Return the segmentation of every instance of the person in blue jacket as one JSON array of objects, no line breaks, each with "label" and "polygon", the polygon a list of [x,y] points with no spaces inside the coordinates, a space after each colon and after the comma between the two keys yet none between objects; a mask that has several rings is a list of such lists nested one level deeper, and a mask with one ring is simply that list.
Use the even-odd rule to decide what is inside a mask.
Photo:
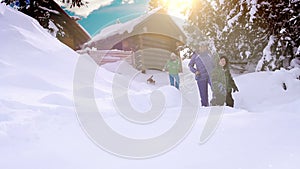
[{"label": "person in blue jacket", "polygon": [[210,73],[213,68],[213,66],[212,57],[211,57],[208,49],[209,45],[209,42],[201,42],[199,45],[199,50],[198,50],[194,52],[188,65],[191,72],[195,73],[195,79],[197,82],[198,87],[201,99],[201,105],[206,107],[209,106],[208,95],[208,84],[212,85],[211,84],[210,77]]}]

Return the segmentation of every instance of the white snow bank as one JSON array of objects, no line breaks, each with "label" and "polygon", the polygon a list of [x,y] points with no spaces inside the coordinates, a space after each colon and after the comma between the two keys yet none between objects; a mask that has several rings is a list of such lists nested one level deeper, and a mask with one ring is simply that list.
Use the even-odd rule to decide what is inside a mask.
[{"label": "white snow bank", "polygon": [[[236,107],[246,109],[250,111],[273,111],[277,109],[279,110],[286,111],[299,112],[299,109],[295,108],[294,106],[297,101],[299,102],[300,96],[300,81],[296,78],[300,76],[300,68],[296,68],[291,70],[280,70],[273,72],[259,72],[242,75],[236,78],[236,82],[238,86],[240,91],[234,95],[236,102]],[[284,110],[281,106],[288,107],[292,107],[292,109],[288,109]],[[285,90],[283,86],[285,84],[287,89]]]},{"label": "white snow bank", "polygon": [[4,4],[0,3],[0,15],[4,15],[5,9]]},{"label": "white snow bank", "polygon": [[[19,83],[24,80],[30,82],[27,78],[26,74],[36,80],[47,81],[53,84],[65,85],[67,82],[67,85],[71,86],[73,71],[77,58],[77,54],[72,50],[50,35],[46,30],[42,28],[36,20],[1,4],[1,8],[5,8],[5,15],[2,16],[0,20],[1,52],[0,63],[6,65],[0,69],[3,78],[5,72],[10,72],[4,76],[12,76],[10,77],[5,77],[5,81],[1,81],[2,84]],[[14,78],[19,80],[18,82],[14,81],[10,78]],[[42,84],[37,84],[42,87]]]}]

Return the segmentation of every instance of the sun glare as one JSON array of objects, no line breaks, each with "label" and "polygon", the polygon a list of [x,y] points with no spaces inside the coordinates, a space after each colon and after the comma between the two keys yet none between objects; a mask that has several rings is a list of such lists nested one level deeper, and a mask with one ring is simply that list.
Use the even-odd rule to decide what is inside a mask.
[{"label": "sun glare", "polygon": [[183,17],[183,13],[182,12],[192,7],[193,0],[162,0],[163,6],[167,7],[169,13],[178,17]]}]

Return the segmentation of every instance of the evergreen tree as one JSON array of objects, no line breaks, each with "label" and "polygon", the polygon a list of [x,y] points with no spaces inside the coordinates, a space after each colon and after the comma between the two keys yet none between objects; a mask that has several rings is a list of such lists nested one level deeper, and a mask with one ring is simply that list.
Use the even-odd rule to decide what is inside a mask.
[{"label": "evergreen tree", "polygon": [[283,61],[287,58],[293,58],[299,45],[299,8],[299,1],[292,0],[288,1],[282,0],[232,0],[214,1],[203,0],[195,2],[189,16],[189,26],[186,28],[193,39],[195,33],[191,32],[191,27],[197,27],[199,32],[206,36],[214,42],[217,52],[221,55],[226,55],[231,61],[240,62],[245,62],[257,64],[260,59],[258,66],[260,70],[274,70],[284,66]]},{"label": "evergreen tree", "polygon": [[299,15],[300,11],[299,6],[300,5],[299,1],[288,1],[280,0],[274,1],[268,0],[270,1],[259,1],[261,5],[260,7],[261,12],[259,15],[261,22],[261,26],[264,24],[268,24],[269,26],[265,28],[267,35],[269,39],[268,43],[264,49],[263,56],[258,65],[256,70],[275,70],[285,66],[283,61],[290,61],[294,56],[300,44],[300,40],[299,36],[300,30],[300,20]]},{"label": "evergreen tree", "polygon": [[[53,15],[53,10],[51,5],[50,5],[48,0],[4,0],[3,2],[16,8],[20,11],[36,19],[40,24],[44,28],[49,30],[49,32],[53,32],[55,29],[56,31],[57,32],[53,34],[57,37],[63,37],[65,34],[63,30],[63,26],[61,24],[55,23],[51,18],[52,13]],[[80,7],[85,4],[87,3],[82,0],[71,0],[73,1],[67,0],[62,0],[63,4],[64,3],[70,4],[70,7]]]},{"label": "evergreen tree", "polygon": [[64,3],[70,4],[71,9],[73,7],[80,7],[86,4],[88,2],[83,2],[83,0],[70,0],[72,1],[68,0],[62,0],[63,4]]}]

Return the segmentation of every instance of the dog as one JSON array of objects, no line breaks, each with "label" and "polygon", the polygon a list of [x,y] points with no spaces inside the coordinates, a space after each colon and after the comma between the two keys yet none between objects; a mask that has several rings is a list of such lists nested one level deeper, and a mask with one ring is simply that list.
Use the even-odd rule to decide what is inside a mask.
[{"label": "dog", "polygon": [[155,80],[153,80],[153,74],[151,77],[147,79],[147,84],[151,84],[155,85]]}]

